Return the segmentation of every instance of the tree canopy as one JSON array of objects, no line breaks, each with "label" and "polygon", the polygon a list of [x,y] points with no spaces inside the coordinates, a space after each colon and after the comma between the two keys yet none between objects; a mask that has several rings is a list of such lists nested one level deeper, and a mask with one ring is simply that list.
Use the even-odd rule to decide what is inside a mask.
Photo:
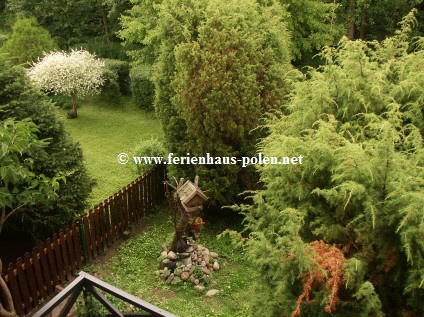
[{"label": "tree canopy", "polygon": [[258,316],[294,316],[306,315],[323,316],[329,313],[335,316],[398,316],[404,314],[424,314],[422,299],[424,295],[423,244],[424,169],[422,115],[424,73],[421,66],[424,61],[423,39],[411,41],[408,35],[413,17],[409,15],[396,35],[380,43],[342,40],[338,47],[324,49],[321,54],[326,63],[321,67],[309,71],[302,81],[296,83],[284,113],[274,116],[268,123],[270,134],[260,142],[259,150],[266,156],[304,156],[303,165],[265,165],[259,168],[264,188],[253,197],[255,204],[237,207],[246,215],[246,251],[260,270],[261,278],[254,314]]}]

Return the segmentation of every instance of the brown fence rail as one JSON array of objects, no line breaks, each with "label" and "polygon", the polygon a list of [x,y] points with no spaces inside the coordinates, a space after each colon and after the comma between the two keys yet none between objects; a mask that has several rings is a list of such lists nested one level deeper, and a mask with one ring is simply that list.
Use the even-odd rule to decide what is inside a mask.
[{"label": "brown fence rail", "polygon": [[149,211],[163,196],[163,187],[162,183],[165,177],[165,169],[161,166],[139,177],[115,194],[99,204],[91,210],[79,220],[75,221],[72,225],[33,249],[31,253],[27,252],[23,258],[18,258],[14,263],[10,263],[3,277],[10,289],[18,315],[23,316],[29,313],[38,306],[41,299],[45,299],[54,294],[55,286],[69,282],[84,263],[88,263],[102,253],[117,240],[121,237],[122,233]]}]

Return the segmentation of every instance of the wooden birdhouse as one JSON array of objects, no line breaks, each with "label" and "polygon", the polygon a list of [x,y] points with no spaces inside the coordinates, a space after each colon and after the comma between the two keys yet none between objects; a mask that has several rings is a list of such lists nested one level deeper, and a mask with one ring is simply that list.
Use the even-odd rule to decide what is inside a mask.
[{"label": "wooden birdhouse", "polygon": [[182,205],[186,212],[193,212],[201,210],[203,206],[204,202],[206,202],[208,198],[199,187],[198,188],[195,184],[188,180],[183,185],[178,188],[177,193]]}]

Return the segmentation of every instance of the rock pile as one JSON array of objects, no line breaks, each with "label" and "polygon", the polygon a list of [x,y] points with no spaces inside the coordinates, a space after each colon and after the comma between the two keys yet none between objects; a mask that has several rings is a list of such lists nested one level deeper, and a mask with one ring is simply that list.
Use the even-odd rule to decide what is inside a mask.
[{"label": "rock pile", "polygon": [[219,255],[215,252],[211,252],[205,247],[193,241],[189,241],[184,252],[176,253],[172,251],[168,251],[167,247],[163,245],[163,250],[160,257],[160,263],[159,270],[155,273],[167,283],[165,284],[176,284],[180,282],[188,282],[194,284],[194,288],[200,291],[204,291],[206,285],[213,286],[217,284],[212,280],[212,272],[220,270],[220,266],[218,260]]}]

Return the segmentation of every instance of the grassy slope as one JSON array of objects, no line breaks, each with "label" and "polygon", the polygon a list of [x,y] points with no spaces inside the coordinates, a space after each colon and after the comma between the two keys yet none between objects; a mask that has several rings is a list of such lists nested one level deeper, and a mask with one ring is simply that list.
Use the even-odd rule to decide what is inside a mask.
[{"label": "grassy slope", "polygon": [[[136,177],[131,162],[125,165],[117,164],[117,154],[124,152],[131,156],[133,148],[141,141],[153,137],[162,137],[162,132],[159,120],[154,118],[152,114],[146,113],[134,107],[130,98],[124,97],[118,100],[118,107],[97,98],[88,99],[81,102],[78,111],[79,118],[72,120],[65,120],[66,127],[74,139],[80,142],[83,149],[84,157],[91,175],[96,179],[97,183],[89,200],[89,204],[93,206],[111,195],[131,181]],[[64,116],[65,110],[59,110],[60,114]]]},{"label": "grassy slope", "polygon": [[[106,262],[95,266],[91,265],[83,270],[95,274],[105,281],[111,284],[181,317],[245,317],[249,316],[249,306],[253,293],[251,287],[255,277],[255,271],[249,266],[242,252],[233,249],[228,238],[217,239],[216,235],[225,229],[224,225],[216,224],[212,230],[209,226],[202,232],[201,243],[212,251],[218,252],[221,269],[217,272],[213,272],[213,278],[218,284],[212,288],[220,290],[219,294],[211,298],[207,298],[203,295],[212,287],[208,287],[202,292],[195,291],[192,284],[180,282],[176,285],[167,285],[154,273],[157,268],[162,244],[171,241],[173,227],[171,223],[169,213],[163,211],[150,216],[147,220],[149,225],[146,231],[132,238],[120,246],[116,255]],[[131,307],[114,298],[108,298],[123,311],[130,311]]]}]

